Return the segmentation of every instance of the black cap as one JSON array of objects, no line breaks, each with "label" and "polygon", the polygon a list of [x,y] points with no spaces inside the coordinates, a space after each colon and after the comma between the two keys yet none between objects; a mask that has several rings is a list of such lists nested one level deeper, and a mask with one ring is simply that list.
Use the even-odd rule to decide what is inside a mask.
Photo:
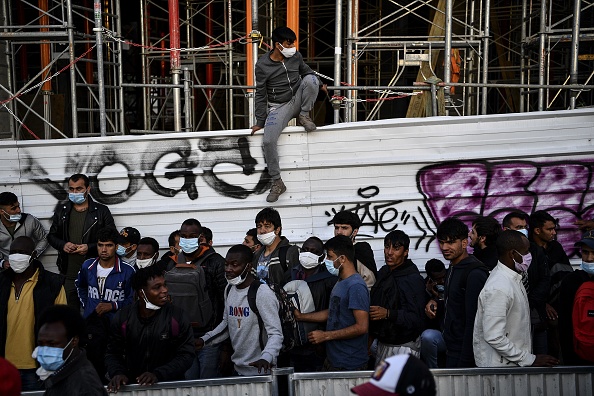
[{"label": "black cap", "polygon": [[139,232],[136,228],[130,227],[125,227],[120,231],[120,235],[118,239],[118,244],[123,244],[128,243],[137,245],[139,242],[141,237]]}]

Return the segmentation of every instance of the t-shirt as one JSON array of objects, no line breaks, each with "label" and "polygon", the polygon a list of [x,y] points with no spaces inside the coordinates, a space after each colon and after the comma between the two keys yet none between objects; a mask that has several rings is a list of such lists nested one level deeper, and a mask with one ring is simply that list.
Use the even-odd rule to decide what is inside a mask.
[{"label": "t-shirt", "polygon": [[97,267],[97,280],[99,292],[102,296],[103,295],[105,284],[106,279],[113,269],[113,267],[105,268],[98,264]]},{"label": "t-shirt", "polygon": [[[355,324],[356,322],[353,310],[361,310],[369,313],[370,302],[368,289],[361,276],[358,273],[336,283],[330,296],[330,303],[326,330],[329,331],[346,328]],[[358,369],[366,364],[368,360],[367,345],[368,334],[366,333],[354,338],[328,341],[326,347],[327,357],[332,367],[348,370],[353,370]]]},{"label": "t-shirt", "polygon": [[[69,242],[76,244],[82,244],[84,224],[86,218],[87,210],[80,212],[73,208],[70,213],[69,224]],[[76,279],[82,264],[86,259],[85,255],[81,255],[77,253],[75,254],[68,254],[68,263],[66,277],[69,279]]]},{"label": "t-shirt", "polygon": [[265,252],[263,250],[258,260],[257,273],[258,278],[262,280],[267,279],[268,277],[268,270],[272,255],[272,253],[266,257]]}]

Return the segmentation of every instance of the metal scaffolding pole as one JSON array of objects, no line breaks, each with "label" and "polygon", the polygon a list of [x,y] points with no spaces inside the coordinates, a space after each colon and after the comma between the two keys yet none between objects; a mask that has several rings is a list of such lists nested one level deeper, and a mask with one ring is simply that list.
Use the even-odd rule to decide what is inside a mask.
[{"label": "metal scaffolding pole", "polygon": [[[353,0],[347,0],[347,14],[346,31],[347,35],[346,50],[346,55],[345,59],[346,63],[346,83],[353,86],[353,65],[355,58],[355,54],[353,50],[353,21],[355,17],[353,10]],[[347,101],[347,105],[345,109],[345,122],[350,122],[352,119],[353,106],[350,106],[353,92],[352,90],[347,90],[346,93]]]},{"label": "metal scaffolding pole", "polygon": [[[444,77],[445,87],[444,92],[446,104],[449,100],[450,92],[450,88],[448,84],[451,82],[451,61],[452,39],[452,22],[453,0],[446,0],[445,19],[445,38],[444,59]],[[448,115],[447,110],[446,111],[446,115]]]},{"label": "metal scaffolding pole", "polygon": [[[335,37],[334,60],[334,83],[336,86],[340,85],[341,79],[341,74],[342,36],[342,0],[336,0],[335,19]],[[340,109],[335,107],[334,112],[334,123],[340,123]],[[335,89],[334,94],[336,96],[340,96],[340,91]]]},{"label": "metal scaffolding pole", "polygon": [[[520,59],[520,84],[524,84],[525,82],[526,55],[525,44],[526,46],[527,28],[527,0],[522,0],[521,27]],[[519,100],[520,106],[520,112],[523,112],[527,110],[525,107],[525,100],[524,89],[520,89],[520,96]]]},{"label": "metal scaffolding pole", "polygon": [[[69,67],[70,79],[71,110],[72,136],[74,138],[78,137],[78,119],[77,104],[76,81],[76,72],[75,65],[73,64]],[[74,38],[74,29],[72,7],[71,0],[66,0],[67,10],[67,22],[69,46],[69,59],[72,64],[76,57],[75,53]]]},{"label": "metal scaffolding pole", "polygon": [[96,36],[97,72],[98,76],[98,92],[100,132],[101,136],[106,136],[106,119],[105,96],[104,71],[103,66],[103,49],[102,26],[101,0],[94,0],[94,9],[95,27],[94,29]]},{"label": "metal scaffolding pole", "polygon": [[[172,83],[175,85],[179,85],[181,72],[180,63],[180,35],[179,12],[179,0],[168,0],[170,45],[170,60],[172,79]],[[178,132],[182,131],[182,125],[181,90],[177,88],[173,88],[173,95],[174,131]]]},{"label": "metal scaffolding pole", "polygon": [[[545,80],[546,56],[545,45],[546,47],[547,21],[547,0],[541,0],[540,8],[539,43],[538,80],[538,85],[545,85]],[[538,91],[538,111],[544,111],[545,107],[545,89],[541,87]]]},{"label": "metal scaffolding pole", "polygon": [[[484,38],[483,48],[482,79],[482,83],[484,84],[488,83],[488,75],[489,67],[488,69],[489,57],[490,15],[490,0],[485,0],[484,7],[484,30],[483,34]],[[481,114],[486,115],[487,113],[487,106],[488,88],[485,86],[483,86],[482,91]]]},{"label": "metal scaffolding pole", "polygon": [[[578,65],[579,43],[580,22],[581,6],[581,0],[574,0],[574,13],[572,35],[571,54],[570,77],[570,84],[575,86],[578,82]],[[570,90],[570,109],[575,109],[576,105],[576,100],[578,92],[574,90]]]}]

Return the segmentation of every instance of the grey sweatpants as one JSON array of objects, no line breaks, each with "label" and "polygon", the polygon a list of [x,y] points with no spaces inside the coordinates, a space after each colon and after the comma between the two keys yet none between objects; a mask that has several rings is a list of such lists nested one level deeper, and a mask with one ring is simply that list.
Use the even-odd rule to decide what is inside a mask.
[{"label": "grey sweatpants", "polygon": [[264,157],[268,168],[268,172],[272,179],[276,180],[281,178],[279,162],[277,142],[282,131],[288,124],[290,120],[300,114],[306,115],[313,107],[319,91],[319,80],[315,75],[310,74],[303,77],[300,85],[295,95],[290,101],[283,104],[270,106],[268,110],[268,114],[265,125],[262,146]]}]

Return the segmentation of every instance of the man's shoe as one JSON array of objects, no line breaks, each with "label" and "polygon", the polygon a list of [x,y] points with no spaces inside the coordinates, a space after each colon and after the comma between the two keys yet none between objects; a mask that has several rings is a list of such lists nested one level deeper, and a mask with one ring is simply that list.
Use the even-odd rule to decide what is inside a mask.
[{"label": "man's shoe", "polygon": [[304,127],[306,132],[310,132],[315,131],[317,127],[310,117],[310,116],[306,114],[307,115],[299,114],[298,119],[299,123]]},{"label": "man's shoe", "polygon": [[277,201],[280,195],[286,191],[286,187],[283,182],[282,179],[278,179],[273,181],[271,189],[269,195],[268,195],[266,200],[270,203],[275,202]]}]

